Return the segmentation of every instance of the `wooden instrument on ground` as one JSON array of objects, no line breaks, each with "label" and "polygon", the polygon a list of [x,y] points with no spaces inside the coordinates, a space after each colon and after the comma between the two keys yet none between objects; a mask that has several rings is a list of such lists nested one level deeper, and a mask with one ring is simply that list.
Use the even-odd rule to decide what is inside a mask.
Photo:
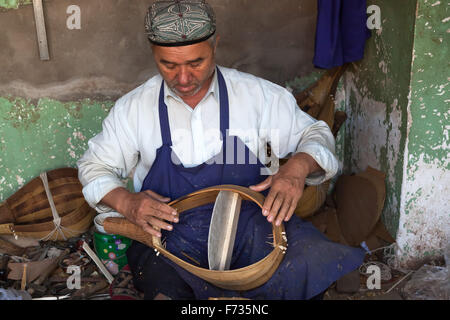
[{"label": "wooden instrument on ground", "polygon": [[82,186],[78,178],[78,170],[73,168],[61,168],[44,173],[33,179],[0,205],[0,233],[46,240],[65,240],[79,235],[87,231],[91,225],[96,211],[87,204],[82,193]]},{"label": "wooden instrument on ground", "polygon": [[[335,111],[335,95],[339,81],[347,66],[347,65],[334,68],[329,70],[317,81],[309,87],[301,92],[295,95],[298,105],[302,110],[318,120],[326,122],[336,138],[339,129],[346,118],[345,112],[341,111]],[[295,214],[302,218],[310,217],[321,208],[325,201],[330,183],[330,181],[326,181],[318,186],[306,186],[303,194],[295,210]],[[287,159],[280,159],[280,164],[286,163]]]},{"label": "wooden instrument on ground", "polygon": [[[270,254],[261,260],[253,264],[243,268],[223,271],[206,269],[195,266],[179,258],[167,251],[161,242],[161,238],[153,237],[147,233],[140,227],[130,222],[124,218],[106,218],[103,223],[105,231],[112,234],[118,234],[135,240],[154,248],[176,264],[195,275],[221,288],[231,290],[249,290],[257,287],[263,284],[269,280],[278,267],[282,260],[287,248],[287,240],[283,224],[279,226],[272,224],[273,240],[273,249]],[[194,192],[169,203],[170,206],[176,209],[181,214],[187,210],[207,204],[214,203],[219,192],[223,190],[235,192],[244,200],[252,201],[262,208],[265,197],[261,194],[250,189],[244,187],[232,185],[221,185],[207,188]]]},{"label": "wooden instrument on ground", "polygon": [[333,68],[325,72],[320,79],[301,92],[295,95],[298,106],[305,112],[317,119],[319,119],[324,106],[329,97],[334,98],[337,88],[340,79],[347,67],[347,64],[339,67]]},{"label": "wooden instrument on ground", "polygon": [[321,184],[316,186],[306,186],[294,212],[298,217],[304,218],[312,216],[315,212],[321,208],[324,203],[326,199],[327,192],[331,181],[326,181]]}]

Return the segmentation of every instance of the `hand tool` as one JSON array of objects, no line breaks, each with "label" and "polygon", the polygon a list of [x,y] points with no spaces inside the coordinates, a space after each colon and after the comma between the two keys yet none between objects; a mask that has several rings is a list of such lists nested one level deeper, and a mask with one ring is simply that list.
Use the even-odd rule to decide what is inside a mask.
[{"label": "hand tool", "polygon": [[212,270],[221,270],[219,271],[229,270],[235,241],[242,200],[238,193],[226,190],[221,190],[218,195],[215,202],[212,214],[208,239],[208,255],[209,269]]}]

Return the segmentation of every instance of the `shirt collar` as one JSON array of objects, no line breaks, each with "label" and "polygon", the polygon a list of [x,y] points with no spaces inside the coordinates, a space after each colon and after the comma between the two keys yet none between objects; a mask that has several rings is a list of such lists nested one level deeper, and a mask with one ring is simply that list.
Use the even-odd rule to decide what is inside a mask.
[{"label": "shirt collar", "polygon": [[[214,72],[213,79],[208,90],[205,95],[201,101],[205,100],[211,93],[218,103],[219,103],[219,88],[217,74],[217,67]],[[166,81],[164,81],[165,98],[171,97],[176,100],[182,102],[182,99],[168,87]]]}]

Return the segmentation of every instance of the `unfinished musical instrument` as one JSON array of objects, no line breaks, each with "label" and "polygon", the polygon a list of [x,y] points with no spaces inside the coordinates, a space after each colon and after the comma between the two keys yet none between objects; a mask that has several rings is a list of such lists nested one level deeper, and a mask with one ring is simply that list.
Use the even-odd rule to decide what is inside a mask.
[{"label": "unfinished musical instrument", "polygon": [[[167,251],[161,242],[161,238],[153,237],[147,233],[140,227],[130,222],[124,218],[106,218],[103,225],[106,232],[113,234],[118,234],[135,240],[154,248],[166,257],[186,270],[199,277],[221,288],[232,290],[249,290],[257,287],[268,281],[280,264],[287,249],[287,239],[285,233],[284,225],[277,226],[272,223],[273,241],[273,250],[265,257],[261,260],[244,268],[223,271],[206,269],[195,266],[179,258]],[[185,211],[207,204],[215,202],[220,191],[230,191],[238,194],[243,200],[252,201],[262,208],[265,199],[263,195],[250,189],[244,187],[232,185],[221,185],[207,188],[194,192],[169,203],[170,206],[176,209],[181,214]]]},{"label": "unfinished musical instrument", "polygon": [[61,168],[44,173],[33,179],[0,205],[0,233],[46,240],[65,240],[79,235],[87,231],[92,222],[96,211],[87,204],[82,193],[82,186],[78,178],[78,170],[73,168]]}]

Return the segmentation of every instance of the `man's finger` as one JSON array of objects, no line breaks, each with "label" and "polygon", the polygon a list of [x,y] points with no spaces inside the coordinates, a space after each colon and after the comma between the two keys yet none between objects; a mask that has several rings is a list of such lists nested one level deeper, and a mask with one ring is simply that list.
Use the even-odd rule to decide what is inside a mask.
[{"label": "man's finger", "polygon": [[268,216],[272,207],[273,201],[274,201],[277,194],[277,192],[273,189],[272,188],[269,192],[269,193],[265,199],[262,212],[264,216]]},{"label": "man's finger", "polygon": [[154,217],[161,220],[166,220],[166,221],[178,223],[179,221],[179,217],[178,213],[174,214],[172,212],[162,211],[165,209],[160,205],[156,205],[152,207],[153,210],[143,215],[147,221],[149,217]]},{"label": "man's finger", "polygon": [[290,207],[288,213],[285,218],[284,221],[287,222],[290,220],[294,213],[297,206],[297,201],[293,201],[295,202],[292,202]]},{"label": "man's finger", "polygon": [[283,203],[282,207],[279,211],[275,224],[277,225],[275,226],[280,226],[283,221],[285,218],[289,213],[289,211],[292,206],[291,207],[292,200],[288,199],[285,199]]},{"label": "man's finger", "polygon": [[173,230],[173,226],[157,218],[153,217],[147,217],[146,219],[148,224],[149,224],[160,229],[171,231]]},{"label": "man's finger", "polygon": [[296,195],[291,203],[290,207],[284,221],[288,222],[293,215],[297,207],[299,201],[303,193],[303,191],[298,195]]},{"label": "man's finger", "polygon": [[157,193],[150,190],[145,190],[144,193],[153,198],[159,201],[164,202],[169,202],[170,200],[170,198],[162,196],[158,194]]},{"label": "man's finger", "polygon": [[273,202],[272,206],[270,210],[270,214],[268,218],[268,221],[272,223],[272,222],[276,220],[279,214],[279,211],[282,206],[284,202],[283,194],[279,192],[276,196]]},{"label": "man's finger", "polygon": [[[152,208],[163,213],[174,216],[177,216],[178,214],[177,210],[173,208],[166,204],[156,201],[152,203]],[[165,220],[171,220],[171,218],[167,219]]]},{"label": "man's finger", "polygon": [[255,191],[259,192],[263,191],[267,189],[271,186],[272,180],[272,175],[265,179],[265,180],[258,184],[257,185],[249,186],[250,189]]},{"label": "man's finger", "polygon": [[144,221],[141,225],[142,229],[146,232],[152,235],[160,238],[162,236],[161,233],[146,222]]}]

